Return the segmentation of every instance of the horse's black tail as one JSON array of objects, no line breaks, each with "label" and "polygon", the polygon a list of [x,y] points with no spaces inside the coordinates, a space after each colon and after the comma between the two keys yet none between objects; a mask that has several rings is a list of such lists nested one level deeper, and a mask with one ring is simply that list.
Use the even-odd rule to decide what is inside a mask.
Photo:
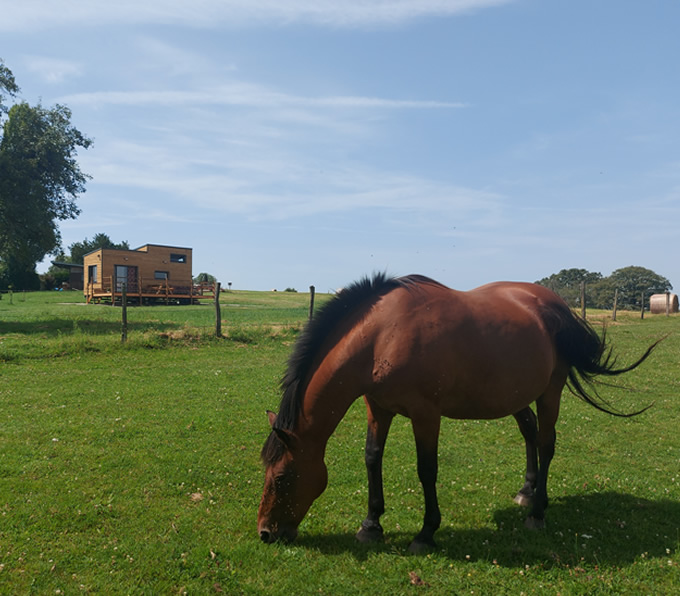
[{"label": "horse's black tail", "polygon": [[599,410],[615,416],[624,417],[636,416],[650,408],[651,404],[640,410],[630,413],[624,413],[615,409],[597,393],[595,386],[597,376],[616,376],[635,369],[650,355],[662,338],[650,345],[641,357],[631,365],[619,368],[612,350],[607,344],[605,330],[599,335],[588,322],[577,316],[566,306],[558,311],[559,325],[556,335],[556,345],[558,353],[570,366],[567,385],[572,393]]}]

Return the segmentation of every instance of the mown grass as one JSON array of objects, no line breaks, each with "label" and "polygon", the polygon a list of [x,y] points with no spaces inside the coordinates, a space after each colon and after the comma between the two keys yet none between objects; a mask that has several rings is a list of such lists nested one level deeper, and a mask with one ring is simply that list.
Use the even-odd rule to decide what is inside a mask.
[{"label": "mown grass", "polygon": [[195,594],[409,594],[413,593],[460,594],[674,594],[680,587],[680,437],[678,433],[680,340],[676,331],[680,318],[621,316],[607,331],[623,363],[631,360],[656,338],[671,333],[646,364],[621,380],[632,392],[603,387],[601,394],[626,411],[654,401],[654,407],[637,418],[620,420],[602,414],[565,394],[549,487],[551,499],[545,532],[530,532],[523,527],[525,511],[511,503],[523,477],[523,444],[513,421],[444,421],[441,434],[439,492],[444,521],[437,537],[440,549],[424,557],[407,556],[406,548],[422,522],[422,497],[415,469],[415,453],[408,420],[397,418],[388,442],[385,464],[386,544],[367,546],[356,543],[353,536],[365,512],[367,498],[363,454],[365,415],[360,401],[352,407],[328,445],[329,486],[304,519],[296,544],[263,545],[256,535],[256,516],[263,476],[258,454],[268,430],[265,410],[278,407],[277,385],[293,341],[307,316],[308,295],[233,292],[223,295],[224,339],[213,339],[214,311],[210,306],[131,308],[129,342],[120,344],[119,308],[64,304],[64,295],[36,294],[0,306],[0,593]]},{"label": "mown grass", "polygon": [[[105,305],[85,304],[82,292],[43,292],[14,294],[11,305],[7,294],[0,302],[0,362],[18,359],[73,355],[85,352],[105,352],[117,348],[111,338],[121,335],[121,309]],[[309,314],[309,295],[304,293],[229,291],[221,294],[222,333],[233,341],[247,343],[262,339],[267,336],[285,336],[297,333]],[[202,304],[181,307],[160,305],[149,307],[130,306],[128,310],[128,335],[131,347],[164,347],[168,341],[201,340],[212,337],[215,333],[215,307],[210,301]],[[321,304],[328,299],[328,295],[317,295],[316,303]]]}]

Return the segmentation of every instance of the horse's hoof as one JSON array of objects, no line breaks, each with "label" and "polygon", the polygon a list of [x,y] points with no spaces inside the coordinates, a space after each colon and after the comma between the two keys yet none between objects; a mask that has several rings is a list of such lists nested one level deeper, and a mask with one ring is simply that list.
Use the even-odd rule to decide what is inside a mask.
[{"label": "horse's hoof", "polygon": [[533,501],[532,497],[526,495],[520,492],[513,499],[515,503],[519,505],[524,507],[528,507],[532,505]]},{"label": "horse's hoof", "polygon": [[431,552],[437,548],[437,544],[433,540],[425,542],[417,540],[415,540],[408,546],[408,551],[410,554],[417,555],[427,554]]},{"label": "horse's hoof", "polygon": [[366,527],[362,526],[355,536],[358,541],[365,544],[371,543],[384,542],[384,534],[382,528],[378,527]]},{"label": "horse's hoof", "polygon": [[539,519],[531,516],[528,516],[525,522],[525,527],[532,530],[541,530],[545,528],[545,522],[543,519]]}]

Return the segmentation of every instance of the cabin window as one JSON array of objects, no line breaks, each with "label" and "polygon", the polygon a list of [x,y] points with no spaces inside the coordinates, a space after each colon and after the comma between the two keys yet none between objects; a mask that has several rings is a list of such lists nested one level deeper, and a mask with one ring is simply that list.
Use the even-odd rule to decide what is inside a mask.
[{"label": "cabin window", "polygon": [[154,279],[157,280],[165,280],[169,279],[169,272],[165,271],[155,271],[154,274]]},{"label": "cabin window", "polygon": [[186,254],[172,253],[171,253],[170,257],[170,261],[176,263],[185,263],[187,262],[186,258]]},{"label": "cabin window", "polygon": [[90,265],[88,268],[88,277],[89,283],[97,283],[97,265]]}]

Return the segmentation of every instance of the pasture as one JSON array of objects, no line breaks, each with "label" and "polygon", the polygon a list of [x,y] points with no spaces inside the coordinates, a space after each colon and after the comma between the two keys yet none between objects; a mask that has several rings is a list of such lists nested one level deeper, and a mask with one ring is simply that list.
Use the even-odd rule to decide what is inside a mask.
[{"label": "pasture", "polygon": [[354,404],[330,441],[327,454],[329,485],[302,523],[296,543],[265,545],[257,537],[256,516],[264,476],[258,455],[269,430],[265,409],[278,409],[278,385],[288,354],[308,315],[308,294],[232,292],[222,294],[223,339],[213,338],[214,310],[208,306],[130,308],[128,343],[120,344],[120,308],[84,304],[78,293],[36,293],[0,299],[0,593],[15,594],[547,594],[672,594],[680,591],[680,318],[619,313],[617,322],[608,324],[608,336],[622,364],[633,360],[656,338],[671,333],[645,364],[616,381],[632,391],[603,386],[599,393],[625,411],[654,402],[654,407],[634,419],[613,419],[566,393],[557,429],[557,446],[548,484],[550,500],[544,532],[524,529],[526,511],[511,502],[524,478],[524,445],[514,420],[442,422],[438,489],[443,522],[436,536],[439,548],[426,556],[408,556],[405,549],[422,522],[423,499],[415,468],[415,451],[408,420],[396,418],[385,453],[385,544],[359,545],[353,537],[366,512],[367,487],[363,456],[365,416],[361,399]]}]

